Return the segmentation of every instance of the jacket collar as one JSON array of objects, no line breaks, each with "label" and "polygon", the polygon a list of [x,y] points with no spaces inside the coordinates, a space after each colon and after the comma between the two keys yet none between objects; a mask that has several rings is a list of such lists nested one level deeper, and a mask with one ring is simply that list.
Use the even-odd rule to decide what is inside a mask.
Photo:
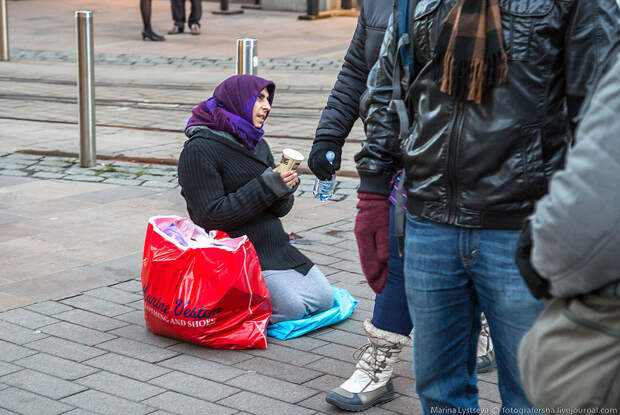
[{"label": "jacket collar", "polygon": [[216,141],[231,148],[232,149],[246,156],[259,162],[267,167],[271,167],[266,159],[264,160],[257,155],[262,149],[261,147],[265,146],[264,139],[259,142],[256,147],[256,154],[250,151],[240,143],[230,134],[226,132],[217,130],[204,126],[197,126],[187,130],[187,132],[191,140],[198,138],[202,138]]}]

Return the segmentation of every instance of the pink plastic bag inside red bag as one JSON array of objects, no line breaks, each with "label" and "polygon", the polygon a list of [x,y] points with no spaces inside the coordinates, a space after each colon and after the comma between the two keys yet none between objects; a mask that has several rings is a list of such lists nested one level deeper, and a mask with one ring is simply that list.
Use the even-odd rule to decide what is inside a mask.
[{"label": "pink plastic bag inside red bag", "polygon": [[229,349],[266,348],[266,327],[271,314],[270,299],[255,249],[247,237],[231,238],[225,233],[220,231],[206,232],[189,219],[175,216],[151,217],[148,224],[145,242],[141,277],[144,297],[144,306],[146,325],[153,333],[180,339],[214,348]]}]

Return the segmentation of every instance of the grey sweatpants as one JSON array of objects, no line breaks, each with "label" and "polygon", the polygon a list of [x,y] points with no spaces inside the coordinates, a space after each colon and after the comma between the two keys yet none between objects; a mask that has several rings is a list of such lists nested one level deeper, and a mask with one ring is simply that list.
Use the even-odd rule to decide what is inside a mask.
[{"label": "grey sweatpants", "polygon": [[323,273],[314,265],[305,276],[294,269],[282,270],[264,270],[263,275],[270,294],[272,309],[271,323],[298,319],[327,310],[332,306],[334,298],[333,290]]}]

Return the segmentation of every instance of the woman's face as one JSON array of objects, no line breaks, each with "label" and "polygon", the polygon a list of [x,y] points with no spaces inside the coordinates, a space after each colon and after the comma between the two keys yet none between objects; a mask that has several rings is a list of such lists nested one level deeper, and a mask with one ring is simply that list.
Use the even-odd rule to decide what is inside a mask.
[{"label": "woman's face", "polygon": [[254,127],[260,128],[263,125],[268,114],[271,108],[268,98],[269,98],[269,93],[266,87],[259,94],[255,102],[252,115]]}]

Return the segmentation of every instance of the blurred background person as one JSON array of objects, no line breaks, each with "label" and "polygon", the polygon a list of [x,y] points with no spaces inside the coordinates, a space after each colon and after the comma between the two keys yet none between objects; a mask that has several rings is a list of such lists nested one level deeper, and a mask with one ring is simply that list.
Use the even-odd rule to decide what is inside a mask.
[{"label": "blurred background person", "polygon": [[140,0],[140,7],[141,15],[143,22],[143,29],[141,33],[143,40],[160,41],[164,41],[166,37],[156,34],[153,30],[151,24],[152,4],[152,0]]}]

